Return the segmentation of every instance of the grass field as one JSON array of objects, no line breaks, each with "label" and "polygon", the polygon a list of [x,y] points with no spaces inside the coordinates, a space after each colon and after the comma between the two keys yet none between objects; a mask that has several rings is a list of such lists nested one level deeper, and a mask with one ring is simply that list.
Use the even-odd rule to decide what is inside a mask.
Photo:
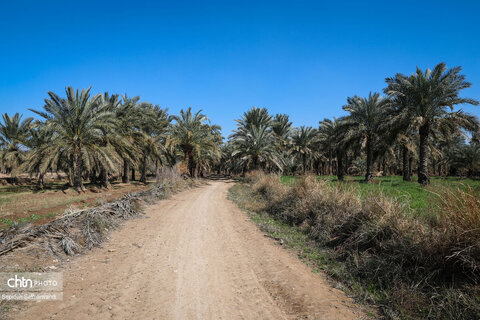
[{"label": "grass field", "polygon": [[[403,181],[401,176],[376,177],[370,184],[363,183],[364,176],[346,176],[344,183],[341,184],[341,188],[349,189],[354,188],[363,196],[372,193],[382,193],[388,196],[398,198],[407,201],[412,209],[418,212],[430,206],[438,196],[436,191],[443,188],[458,188],[463,189],[470,187],[480,192],[480,180],[475,180],[466,178],[454,177],[431,177],[431,185],[427,187],[423,187],[416,183],[416,177],[413,177],[412,182],[407,182]],[[300,179],[300,176],[282,176],[281,181],[285,184],[293,184]],[[318,176],[318,179],[328,181],[333,185],[338,185],[338,181],[336,176]]]}]

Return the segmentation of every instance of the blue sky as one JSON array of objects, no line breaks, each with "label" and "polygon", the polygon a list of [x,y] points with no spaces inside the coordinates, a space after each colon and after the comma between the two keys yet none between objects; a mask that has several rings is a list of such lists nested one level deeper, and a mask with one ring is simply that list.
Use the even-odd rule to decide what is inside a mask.
[{"label": "blue sky", "polygon": [[[304,124],[314,126],[323,118],[343,115],[341,108],[349,95],[368,95],[369,91],[382,91],[385,78],[399,72],[409,74],[417,67],[426,68],[443,61],[449,66],[461,65],[473,87],[464,91],[464,96],[480,99],[480,27],[477,21],[480,5],[477,1],[180,1],[14,1],[0,0],[0,112],[32,114],[26,108],[41,108],[49,90],[63,95],[65,86],[80,88],[92,86],[92,92],[126,93],[130,96],[140,95],[142,99],[169,108],[174,114],[181,108],[203,109],[213,122],[223,126],[226,137],[235,126],[234,120],[252,106],[267,107],[271,113],[288,113],[297,126]],[[465,106],[464,110],[480,116],[480,107]]]}]

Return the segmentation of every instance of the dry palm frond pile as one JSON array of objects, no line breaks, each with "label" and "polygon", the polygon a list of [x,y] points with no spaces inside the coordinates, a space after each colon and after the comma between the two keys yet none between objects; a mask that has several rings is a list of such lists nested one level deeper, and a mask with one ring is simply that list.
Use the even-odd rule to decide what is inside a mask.
[{"label": "dry palm frond pile", "polygon": [[152,203],[157,200],[164,199],[173,193],[195,185],[195,180],[166,180],[148,189],[126,195],[115,201],[97,207],[80,210],[67,210],[63,215],[47,224],[36,226],[29,224],[15,224],[10,228],[0,231],[0,255],[2,255],[29,244],[43,242],[55,255],[63,252],[68,255],[73,255],[101,244],[105,239],[108,231],[118,226],[122,221],[136,217],[142,214],[142,208],[144,204]]}]

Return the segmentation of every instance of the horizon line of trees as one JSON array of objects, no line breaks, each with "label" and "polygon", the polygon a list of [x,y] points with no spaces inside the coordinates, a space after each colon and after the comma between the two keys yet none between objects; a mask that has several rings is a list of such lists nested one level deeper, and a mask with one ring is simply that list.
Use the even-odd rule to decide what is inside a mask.
[{"label": "horizon line of trees", "polygon": [[123,183],[136,179],[136,170],[140,171],[140,182],[146,183],[148,170],[158,177],[161,166],[173,166],[180,162],[184,165],[183,170],[190,175],[196,175],[205,171],[209,171],[212,164],[220,160],[221,128],[216,125],[211,125],[209,119],[200,111],[194,113],[191,108],[181,110],[179,115],[169,115],[168,110],[147,102],[140,102],[138,96],[130,98],[126,94],[121,97],[117,94],[111,95],[109,93],[90,95],[90,89],[76,90],[68,86],[65,98],[49,91],[43,110],[30,110],[38,115],[40,119],[29,118],[22,120],[22,116],[17,113],[12,117],[5,113],[0,128],[0,161],[2,172],[12,174],[27,173],[38,177],[38,187],[43,188],[45,173],[50,172],[66,172],[69,180],[69,185],[79,192],[85,190],[83,183],[87,179],[92,183],[98,183],[108,188],[110,177],[121,177]]},{"label": "horizon line of trees", "polygon": [[461,73],[461,67],[447,68],[445,63],[440,63],[432,70],[423,71],[417,67],[416,71],[409,76],[399,73],[387,79],[383,97],[380,93],[370,93],[368,97],[350,96],[343,108],[348,114],[344,117],[321,120],[317,128],[305,126],[293,128],[288,115],[282,114],[270,115],[267,109],[254,107],[247,111],[237,121],[237,128],[224,148],[223,171],[243,174],[248,170],[259,169],[290,174],[312,171],[318,174],[335,174],[341,182],[346,174],[364,174],[366,183],[371,180],[375,168],[384,175],[391,174],[402,174],[405,181],[410,181],[413,173],[417,172],[419,184],[426,185],[430,184],[430,175],[460,175],[477,176],[480,171],[480,161],[479,122],[478,118],[453,107],[464,104],[478,105],[478,100],[460,97],[460,92],[471,85]]},{"label": "horizon line of trees", "polygon": [[423,71],[419,68],[410,76],[400,74],[387,78],[383,96],[379,93],[370,93],[368,97],[350,96],[343,108],[348,114],[344,117],[321,120],[317,128],[305,126],[294,128],[287,114],[270,115],[266,108],[253,107],[236,120],[237,128],[224,143],[220,127],[212,124],[202,111],[195,112],[190,108],[180,111],[180,115],[169,115],[168,110],[147,102],[141,102],[139,97],[106,93],[91,95],[90,88],[76,91],[71,87],[66,88],[64,98],[50,91],[42,110],[32,110],[40,119],[29,118],[22,120],[22,115],[9,116],[5,113],[0,128],[0,164],[2,172],[11,174],[26,173],[37,177],[39,187],[43,187],[46,172],[66,172],[69,179],[69,184],[78,191],[83,191],[85,179],[108,188],[110,178],[121,178],[124,183],[136,179],[136,170],[140,171],[140,182],[146,183],[149,171],[158,177],[161,167],[180,165],[184,173],[190,176],[204,175],[214,172],[218,174],[244,174],[248,171],[260,169],[270,172],[290,174],[313,172],[320,174],[336,175],[341,182],[345,174],[364,175],[368,183],[376,171],[384,174],[402,174],[405,181],[410,181],[413,173],[417,172],[419,184],[426,185],[430,184],[430,175],[460,175],[477,176],[480,172],[479,119],[453,107],[464,104],[479,105],[477,100],[460,97],[460,91],[471,86],[458,67],[449,69],[441,62],[432,70]]}]

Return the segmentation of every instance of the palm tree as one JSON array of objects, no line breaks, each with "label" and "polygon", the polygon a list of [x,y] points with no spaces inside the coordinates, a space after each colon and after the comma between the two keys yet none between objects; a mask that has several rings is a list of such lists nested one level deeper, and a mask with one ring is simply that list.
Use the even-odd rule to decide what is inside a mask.
[{"label": "palm tree", "polygon": [[280,142],[281,145],[286,145],[289,137],[291,133],[292,129],[291,130],[292,123],[290,120],[288,115],[284,114],[276,114],[274,118],[272,119],[271,126],[273,132],[276,137]]},{"label": "palm tree", "polygon": [[379,93],[370,93],[368,98],[361,98],[357,96],[347,98],[347,104],[342,108],[350,114],[343,119],[343,126],[346,131],[344,140],[347,145],[355,145],[363,147],[367,156],[366,163],[366,170],[365,181],[368,182],[372,179],[372,169],[374,160],[374,149],[378,143],[380,138],[380,126],[385,119],[386,109],[388,105],[389,101],[381,97]]},{"label": "palm tree", "polygon": [[250,167],[254,169],[259,169],[261,164],[267,165],[268,164],[272,164],[278,168],[282,169],[274,142],[274,137],[269,127],[263,124],[258,126],[251,126],[248,131],[242,130],[242,134],[234,137],[232,144],[233,148],[232,157],[238,157],[244,165],[244,170]]},{"label": "palm tree", "polygon": [[402,169],[403,181],[410,181],[412,168],[411,165],[413,158],[413,154],[416,147],[416,143],[417,137],[416,130],[413,126],[408,116],[406,116],[408,109],[408,101],[405,96],[400,96],[396,95],[390,97],[391,104],[386,111],[386,118],[381,126],[384,133],[390,138],[391,138],[389,142],[396,141],[401,147]]},{"label": "palm tree", "polygon": [[32,122],[33,118],[28,118],[22,121],[23,116],[16,113],[12,118],[6,113],[2,115],[3,123],[0,123],[0,134],[1,162],[3,165],[6,172],[11,172],[17,168],[24,160],[26,148],[25,147],[25,142],[28,137],[30,123]]},{"label": "palm tree", "polygon": [[336,167],[336,174],[339,181],[343,181],[345,169],[344,168],[344,159],[346,150],[343,139],[344,133],[344,129],[342,126],[342,119],[334,118],[333,120],[325,119],[319,123],[320,125],[318,131],[317,139],[322,149],[328,152],[330,174],[333,174],[333,156],[335,155],[337,160]]},{"label": "palm tree", "polygon": [[242,133],[238,131],[244,131],[242,130],[248,131],[250,128],[264,126],[269,127],[272,123],[272,116],[268,114],[268,110],[265,108],[253,107],[246,112],[245,112],[241,118],[236,120],[238,129],[236,130],[240,134]]},{"label": "palm tree", "polygon": [[440,63],[432,70],[428,69],[424,72],[417,67],[416,73],[409,76],[398,74],[393,77],[385,79],[388,85],[384,92],[394,99],[402,99],[406,101],[400,106],[405,109],[401,114],[408,120],[401,123],[410,123],[419,132],[419,155],[418,182],[423,185],[428,185],[430,181],[428,169],[428,142],[429,136],[434,129],[445,130],[459,127],[472,131],[476,130],[478,121],[475,117],[460,111],[454,112],[454,105],[465,104],[478,105],[478,101],[468,98],[463,98],[459,96],[460,91],[472,85],[465,80],[465,76],[460,74],[462,67],[455,67],[447,70],[445,63]]},{"label": "palm tree", "polygon": [[126,139],[132,147],[125,150],[126,152],[121,153],[123,164],[122,183],[129,183],[129,169],[132,168],[132,178],[134,178],[135,168],[135,164],[138,159],[138,149],[137,147],[143,139],[143,135],[134,127],[141,115],[138,111],[138,102],[140,99],[139,95],[130,99],[126,93],[122,97],[122,103],[118,104],[115,109],[116,129],[119,135],[120,135]]},{"label": "palm tree", "polygon": [[203,114],[201,110],[193,114],[191,107],[186,110],[180,110],[180,116],[172,116],[172,120],[177,121],[171,128],[168,136],[166,140],[166,146],[172,150],[176,147],[180,148],[184,155],[184,162],[190,176],[194,176],[195,172],[196,162],[202,153],[208,151],[219,153],[218,148],[212,136],[212,131],[211,126],[206,123],[210,120]]},{"label": "palm tree", "polygon": [[25,160],[17,170],[22,171],[32,174],[38,174],[37,187],[43,190],[44,186],[44,176],[48,170],[57,170],[61,165],[62,153],[54,153],[54,147],[52,144],[55,138],[55,133],[49,125],[39,121],[36,121],[29,126],[29,136],[25,143],[25,144],[29,149],[26,155]]},{"label": "palm tree", "polygon": [[78,191],[84,191],[83,180],[83,170],[90,165],[89,160],[94,152],[101,161],[111,160],[111,155],[100,147],[103,138],[102,131],[110,127],[114,126],[114,116],[107,104],[102,103],[102,95],[98,94],[92,97],[90,95],[90,88],[75,91],[71,86],[66,89],[66,98],[62,98],[52,92],[48,92],[49,99],[45,99],[44,111],[31,110],[45,119],[46,123],[50,126],[55,133],[55,138],[52,142],[53,151],[56,153],[61,153],[67,156],[71,173],[73,177],[73,187]]},{"label": "palm tree", "polygon": [[468,145],[463,146],[461,149],[457,150],[457,156],[453,164],[461,167],[466,168],[468,177],[472,177],[480,173],[480,143],[473,142]]},{"label": "palm tree", "polygon": [[221,160],[222,162],[223,143],[223,137],[221,133],[221,127],[217,125],[210,125],[210,131],[211,138],[214,143],[217,147],[214,149],[204,149],[204,152],[200,155],[198,163],[198,170],[203,177],[203,172],[210,172],[216,168],[219,174],[219,170],[222,165]]},{"label": "palm tree", "polygon": [[[253,107],[242,115],[240,119],[235,120],[237,123],[237,128],[230,137],[232,142],[232,156],[242,165],[244,174],[249,168],[259,169],[262,164],[265,167],[276,168],[282,170],[278,147],[278,135],[273,132],[272,128],[275,127],[278,133],[280,133],[279,122],[274,121],[266,108]],[[287,118],[280,116],[276,119],[285,122],[280,126],[284,126],[283,130],[288,130],[290,124]],[[285,134],[285,138],[289,137]]]},{"label": "palm tree", "polygon": [[292,123],[290,120],[288,115],[284,114],[276,114],[274,118],[271,121],[270,127],[274,136],[275,143],[278,153],[277,155],[282,165],[282,169],[287,169],[285,168],[293,169],[293,167],[286,164],[291,163],[292,157],[291,152],[291,145]]},{"label": "palm tree", "polygon": [[302,164],[303,174],[305,174],[307,169],[307,160],[313,153],[313,147],[315,142],[317,131],[311,127],[302,126],[295,130],[292,136],[292,152],[301,158]]},{"label": "palm tree", "polygon": [[115,115],[111,121],[112,125],[104,126],[100,128],[101,139],[98,145],[103,152],[90,153],[90,157],[89,161],[93,164],[91,167],[91,182],[96,181],[95,173],[98,169],[101,184],[105,188],[109,188],[110,184],[108,180],[109,174],[114,174],[118,173],[118,168],[126,158],[130,163],[137,159],[138,148],[131,141],[128,136],[124,135],[124,129],[121,118],[117,117],[117,112],[121,106],[121,103],[118,94],[109,95],[109,93],[105,91],[100,102],[105,110]]},{"label": "palm tree", "polygon": [[140,168],[141,172],[140,182],[146,183],[146,179],[147,161],[149,157],[155,161],[157,170],[158,172],[158,162],[161,161],[161,156],[163,152],[165,136],[166,130],[172,118],[168,116],[168,110],[160,108],[159,106],[144,102],[139,105],[138,112],[139,113],[136,126],[139,131],[143,135],[139,142],[140,142],[142,156]]}]

